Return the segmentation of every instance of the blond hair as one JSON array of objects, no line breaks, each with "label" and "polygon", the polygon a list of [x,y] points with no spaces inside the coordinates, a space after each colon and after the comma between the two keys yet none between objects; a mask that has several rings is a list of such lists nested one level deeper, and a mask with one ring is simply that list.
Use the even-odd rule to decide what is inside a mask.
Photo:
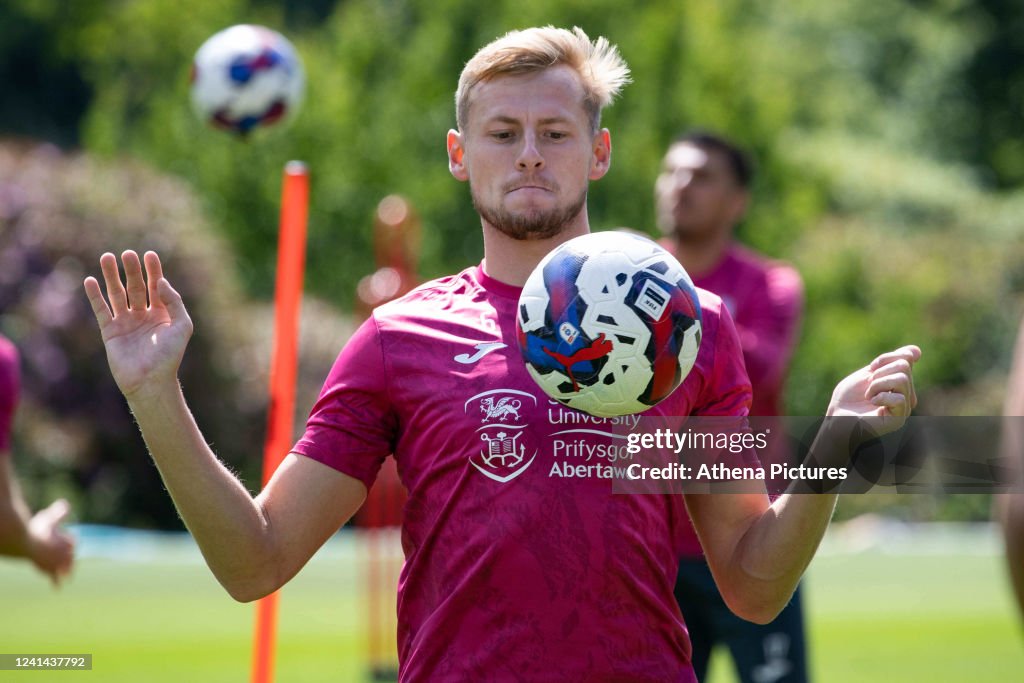
[{"label": "blond hair", "polygon": [[596,132],[600,124],[601,110],[612,102],[624,85],[630,82],[629,69],[616,47],[602,36],[593,41],[578,27],[569,30],[546,26],[510,32],[481,48],[463,69],[455,96],[457,124],[460,130],[465,130],[470,102],[470,92],[475,85],[501,75],[522,74],[545,69],[560,64],[567,64],[579,75],[584,91],[584,107],[589,116],[592,128]]}]

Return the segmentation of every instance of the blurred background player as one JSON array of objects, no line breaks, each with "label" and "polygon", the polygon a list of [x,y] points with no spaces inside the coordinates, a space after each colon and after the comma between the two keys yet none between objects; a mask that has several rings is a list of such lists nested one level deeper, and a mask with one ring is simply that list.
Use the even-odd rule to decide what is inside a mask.
[{"label": "blurred background player", "polygon": [[1008,384],[1004,411],[1003,456],[1017,466],[1012,479],[1018,483],[1013,487],[1016,492],[995,496],[996,513],[1004,534],[1007,568],[1020,613],[1024,617],[1024,493],[1019,492],[1021,479],[1024,475],[1024,322],[1022,322],[1017,338]]},{"label": "blurred background player", "polygon": [[[368,542],[367,575],[368,625],[368,643],[371,679],[375,681],[394,681],[398,679],[396,589],[403,559],[399,538],[403,507],[408,495],[400,480],[394,458],[386,458],[363,506],[355,515],[354,523],[366,532]],[[400,195],[389,195],[379,202],[375,215],[373,236],[376,270],[361,279],[357,287],[356,311],[362,321],[368,318],[374,308],[406,294],[419,284],[417,269],[421,239],[421,222],[410,202]]]},{"label": "blurred background player", "polygon": [[32,516],[23,498],[17,482],[11,460],[11,427],[20,389],[20,377],[17,351],[9,340],[0,335],[0,555],[27,558],[41,571],[49,576],[56,586],[70,571],[73,563],[74,539],[59,527],[69,511],[69,503],[61,498]]},{"label": "blurred background player", "polygon": [[[734,318],[753,392],[750,416],[776,416],[782,414],[782,393],[788,365],[797,341],[803,304],[803,284],[799,275],[790,265],[765,258],[735,241],[735,229],[747,210],[754,167],[746,152],[727,139],[709,132],[695,131],[680,136],[669,145],[655,189],[658,224],[665,237],[661,243],[679,259],[697,286],[719,295]],[[720,596],[692,525],[686,524],[676,594],[693,646],[693,665],[699,680],[704,680],[712,650],[718,643],[729,646],[740,680],[746,683],[795,683],[807,680],[806,649],[800,590],[773,623],[761,626],[743,620],[733,614]]]}]

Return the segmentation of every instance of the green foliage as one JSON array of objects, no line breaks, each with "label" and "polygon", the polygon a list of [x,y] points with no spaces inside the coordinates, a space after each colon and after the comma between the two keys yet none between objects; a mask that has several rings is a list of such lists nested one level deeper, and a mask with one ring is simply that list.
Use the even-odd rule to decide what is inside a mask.
[{"label": "green foliage", "polygon": [[[1010,214],[1021,198],[989,196],[980,191],[967,170],[906,157],[866,139],[820,136],[792,145],[792,153],[805,169],[819,175],[830,189],[833,207],[830,217],[803,235],[790,254],[806,278],[807,310],[802,344],[795,357],[789,387],[789,406],[792,414],[819,414],[827,397],[822,391],[851,370],[854,359],[868,360],[880,351],[910,342],[921,346],[925,354],[916,371],[917,386],[924,388],[920,413],[992,415],[1001,412],[1001,383],[991,379],[1005,377],[1020,310],[1020,268],[1024,255],[1019,240],[1012,237]],[[985,391],[961,392],[964,386],[984,387]]]},{"label": "green foliage", "polygon": [[[453,125],[453,90],[461,67],[479,46],[507,30],[535,24],[580,25],[592,35],[606,35],[619,45],[637,76],[620,101],[605,113],[616,150],[612,173],[591,189],[591,216],[596,227],[628,226],[653,230],[652,185],[666,141],[692,124],[712,125],[756,147],[766,169],[764,206],[757,211],[759,244],[784,245],[822,201],[801,193],[799,175],[774,153],[770,138],[789,118],[793,99],[756,46],[767,44],[755,23],[743,24],[743,3],[721,2],[707,10],[661,2],[630,9],[630,21],[622,22],[619,2],[497,3],[484,14],[473,3],[357,0],[340,4],[322,25],[286,31],[303,56],[308,76],[308,95],[299,118],[287,129],[269,131],[248,142],[238,141],[195,120],[188,108],[187,73],[192,53],[205,37],[228,24],[252,20],[279,26],[273,14],[245,2],[198,3],[189,23],[172,20],[185,11],[180,2],[156,1],[110,5],[102,20],[81,30],[90,48],[83,56],[97,94],[82,131],[90,149],[106,154],[127,152],[183,177],[202,195],[206,208],[238,254],[246,290],[265,297],[271,289],[280,168],[287,159],[301,158],[310,165],[313,180],[310,233],[309,288],[347,308],[355,282],[370,270],[370,218],[377,202],[391,191],[407,195],[425,218],[427,233],[421,271],[428,277],[459,269],[481,257],[479,222],[468,201],[468,189],[449,176],[444,151],[444,132]],[[733,45],[752,45],[742,51],[710,49],[736,23],[752,36]]]},{"label": "green foliage", "polygon": [[30,0],[14,0],[0,4],[0,82],[5,87],[0,102],[0,128],[5,134],[32,137],[69,145],[78,143],[78,124],[88,106],[91,92],[77,63],[74,36],[78,26],[93,19],[105,3],[101,0],[85,0],[73,3],[37,2]]}]

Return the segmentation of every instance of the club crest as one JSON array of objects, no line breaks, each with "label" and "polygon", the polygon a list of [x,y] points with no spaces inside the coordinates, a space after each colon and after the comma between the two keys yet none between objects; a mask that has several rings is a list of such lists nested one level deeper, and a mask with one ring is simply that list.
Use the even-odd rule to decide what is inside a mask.
[{"label": "club crest", "polygon": [[480,424],[476,431],[479,440],[475,453],[470,459],[470,464],[485,476],[500,483],[506,483],[519,476],[531,465],[537,454],[537,450],[526,431],[527,421],[524,411],[537,407],[537,399],[529,393],[511,389],[497,389],[478,394],[467,400],[464,407],[467,417],[479,418]]}]

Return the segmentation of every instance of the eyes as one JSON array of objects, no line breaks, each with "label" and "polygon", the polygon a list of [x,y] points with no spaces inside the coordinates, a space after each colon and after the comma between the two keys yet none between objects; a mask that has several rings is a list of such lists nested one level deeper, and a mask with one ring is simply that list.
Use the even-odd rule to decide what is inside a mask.
[{"label": "eyes", "polygon": [[[516,130],[502,129],[488,132],[488,137],[497,142],[512,142],[518,139],[519,134]],[[550,141],[556,142],[568,139],[570,136],[569,132],[558,130],[549,130],[541,133],[541,137]]]},{"label": "eyes", "polygon": [[703,167],[694,168],[678,167],[676,168],[663,168],[659,178],[665,182],[673,181],[677,179],[690,183],[707,182],[713,179],[713,174],[707,169]]}]

